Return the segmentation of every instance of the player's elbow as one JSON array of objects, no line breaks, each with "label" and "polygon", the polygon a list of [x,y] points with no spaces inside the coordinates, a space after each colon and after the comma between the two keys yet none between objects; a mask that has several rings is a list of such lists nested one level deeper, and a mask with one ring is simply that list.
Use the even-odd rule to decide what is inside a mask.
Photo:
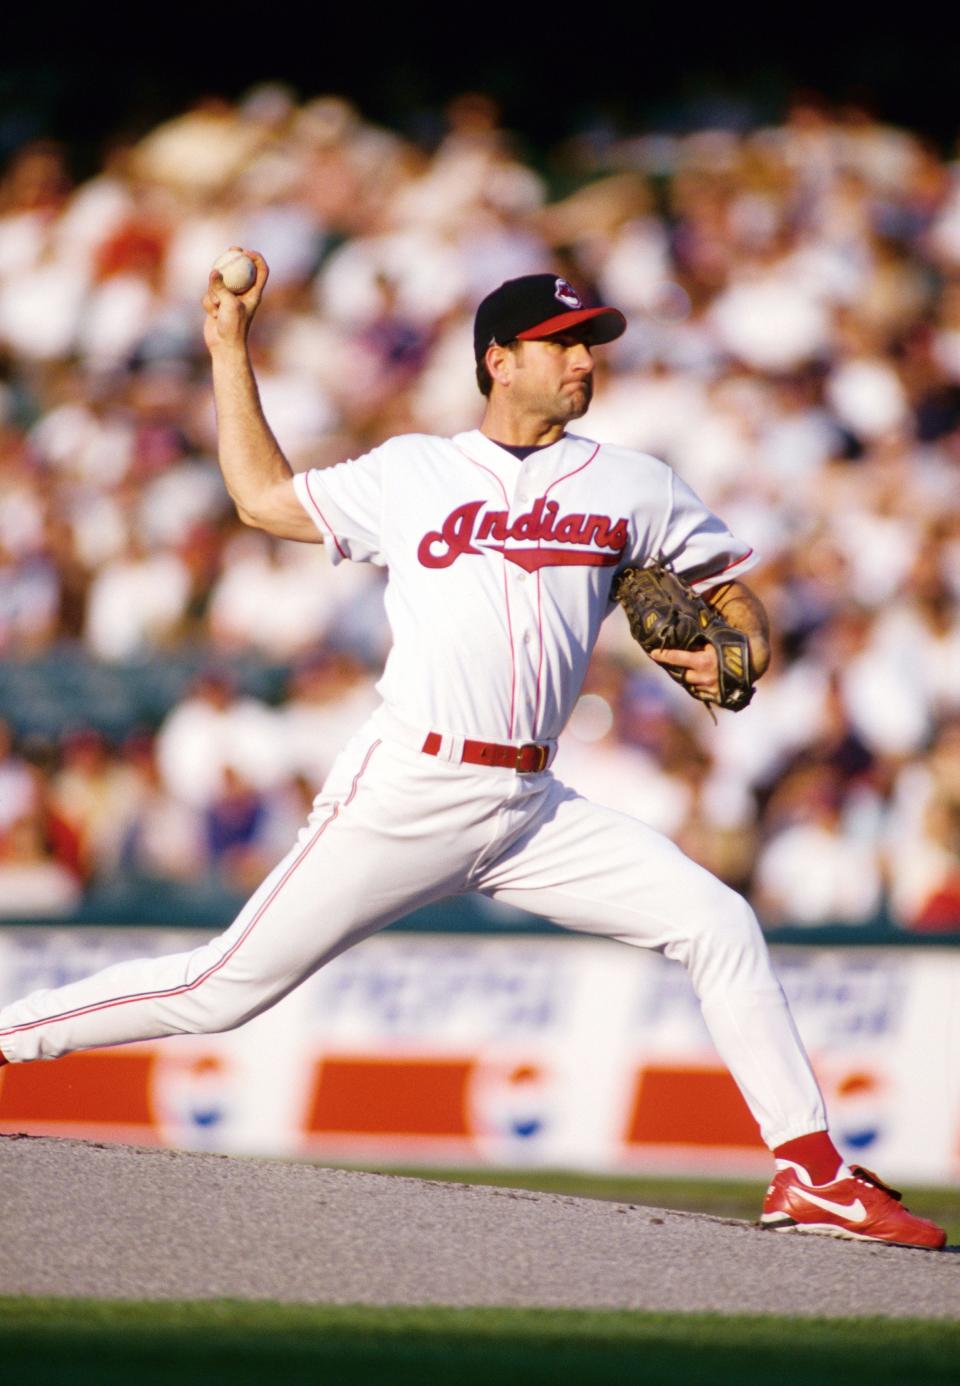
[{"label": "player's elbow", "polygon": [[230,493],[238,518],[246,526],[267,531],[273,530],[276,520],[277,504],[271,487],[265,485],[255,488],[231,489]]},{"label": "player's elbow", "polygon": [[250,527],[260,529],[266,528],[265,527],[262,517],[260,517],[252,510],[248,508],[239,501],[235,501],[235,508],[237,516],[243,525]]},{"label": "player's elbow", "polygon": [[307,515],[297,498],[292,479],[286,479],[275,485],[267,484],[241,494],[231,493],[237,515],[244,525],[261,530],[276,537],[314,543],[323,543],[322,535]]}]

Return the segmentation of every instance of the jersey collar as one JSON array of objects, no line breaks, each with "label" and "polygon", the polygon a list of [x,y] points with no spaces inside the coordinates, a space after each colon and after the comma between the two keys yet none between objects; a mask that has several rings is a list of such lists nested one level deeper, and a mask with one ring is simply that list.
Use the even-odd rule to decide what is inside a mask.
[{"label": "jersey collar", "polygon": [[503,475],[515,476],[518,471],[542,459],[550,457],[553,450],[561,446],[577,436],[564,433],[555,443],[534,452],[522,462],[486,435],[478,428],[455,436],[452,440],[460,449],[476,461],[488,466],[492,466]]}]

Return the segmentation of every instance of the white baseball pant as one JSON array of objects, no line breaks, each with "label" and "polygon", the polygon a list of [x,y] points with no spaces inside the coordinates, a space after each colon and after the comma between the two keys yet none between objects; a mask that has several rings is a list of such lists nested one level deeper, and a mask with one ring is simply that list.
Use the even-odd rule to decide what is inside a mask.
[{"label": "white baseball pant", "polygon": [[37,992],[0,1010],[0,1050],[10,1062],[59,1057],[67,1052],[182,1033],[207,1033],[233,1029],[274,1004],[320,967],[363,938],[424,904],[466,892],[478,892],[549,918],[562,926],[660,951],[687,967],[716,1050],[731,1071],[770,1148],[828,1125],[820,1093],[752,911],[746,901],[640,821],[588,802],[548,772],[532,775],[456,763],[424,754],[379,731],[376,718],[342,750],[298,840],[222,935],[191,952],[118,964],[63,988]]}]

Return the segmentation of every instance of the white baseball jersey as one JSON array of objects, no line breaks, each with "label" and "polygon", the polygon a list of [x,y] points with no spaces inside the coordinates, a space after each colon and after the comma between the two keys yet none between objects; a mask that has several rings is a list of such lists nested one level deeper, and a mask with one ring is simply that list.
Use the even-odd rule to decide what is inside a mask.
[{"label": "white baseball jersey", "polygon": [[504,742],[551,741],[559,736],[579,693],[602,620],[614,609],[609,590],[618,570],[660,555],[702,590],[753,567],[753,555],[664,463],[647,455],[568,434],[522,461],[475,429],[448,439],[419,434],[395,438],[356,460],[295,476],[296,493],[322,535],[334,563],[346,558],[389,567],[385,603],[394,641],[378,690],[389,708],[410,725]]},{"label": "white baseball jersey", "polygon": [[[742,899],[649,826],[582,798],[543,767],[531,774],[462,761],[463,736],[515,743],[556,739],[578,694],[618,568],[661,555],[701,587],[746,572],[752,555],[665,465],[648,456],[569,435],[521,461],[477,431],[451,438],[401,437],[352,462],[297,476],[295,489],[338,563],[344,557],[389,565],[386,606],[395,640],[380,687],[386,705],[343,747],[296,842],[223,935],[187,954],[126,962],[55,990],[37,992],[0,1009],[0,1050],[14,1062],[173,1033],[201,1033],[232,1027],[261,1012],[344,949],[414,909],[452,895],[478,892],[579,930],[658,950],[686,965],[711,1034],[771,1147],[826,1126],[822,1099],[751,910]],[[424,731],[439,732],[444,746],[425,754]]]}]

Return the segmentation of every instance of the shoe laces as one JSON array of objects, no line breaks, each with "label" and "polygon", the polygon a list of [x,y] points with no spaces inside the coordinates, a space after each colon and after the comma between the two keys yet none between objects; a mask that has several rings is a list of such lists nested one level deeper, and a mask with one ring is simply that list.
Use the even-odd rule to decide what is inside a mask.
[{"label": "shoe laces", "polygon": [[854,1177],[879,1189],[897,1201],[902,1202],[903,1194],[885,1183],[874,1173],[858,1165],[851,1166],[851,1172]]}]

